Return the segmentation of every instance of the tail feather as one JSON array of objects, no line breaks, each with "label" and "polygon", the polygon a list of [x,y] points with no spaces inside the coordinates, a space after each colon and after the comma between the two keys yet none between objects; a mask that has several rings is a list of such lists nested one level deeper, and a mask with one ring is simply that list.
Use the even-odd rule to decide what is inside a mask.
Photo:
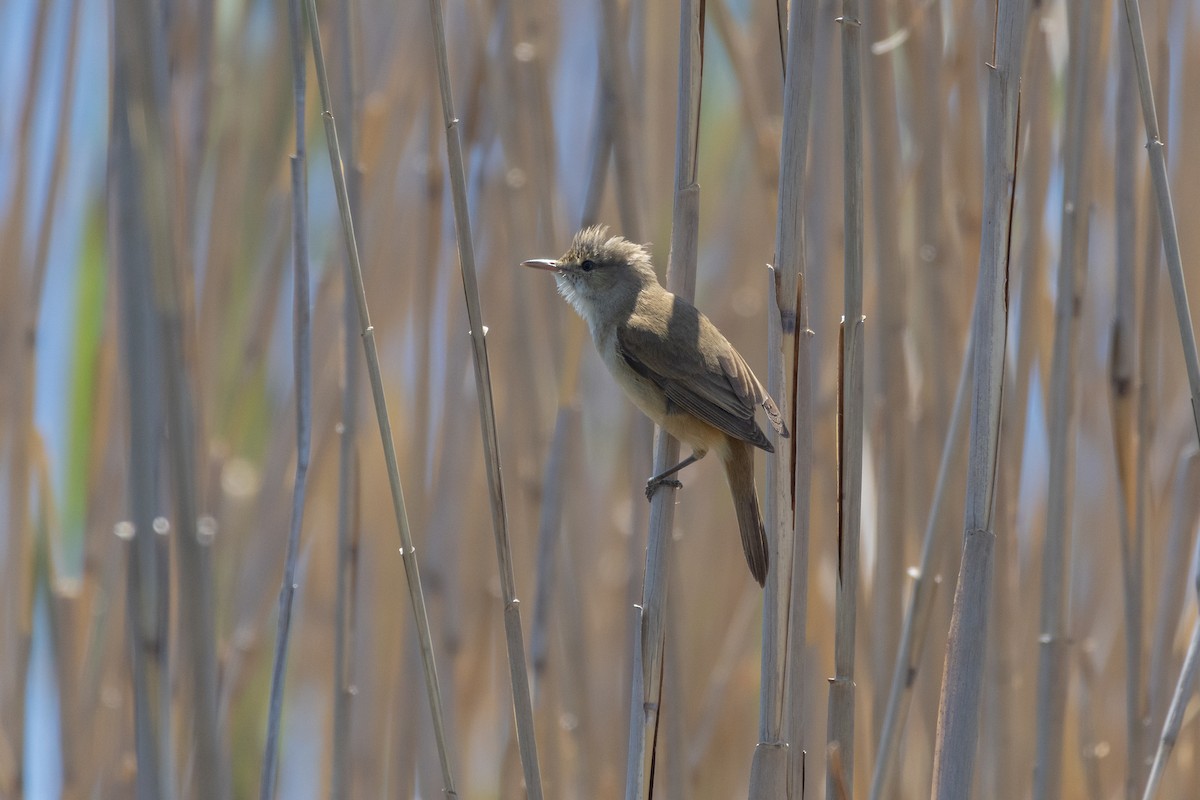
[{"label": "tail feather", "polygon": [[754,477],[753,449],[747,442],[731,441],[731,452],[724,464],[728,483],[731,491],[745,556],[752,575],[760,585],[764,585],[769,567],[769,551],[763,522],[760,511]]}]

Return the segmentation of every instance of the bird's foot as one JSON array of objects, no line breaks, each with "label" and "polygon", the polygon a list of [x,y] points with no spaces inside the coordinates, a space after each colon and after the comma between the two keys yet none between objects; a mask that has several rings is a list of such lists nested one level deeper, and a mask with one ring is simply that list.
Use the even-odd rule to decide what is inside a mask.
[{"label": "bird's foot", "polygon": [[677,489],[681,489],[683,485],[681,481],[675,479],[665,478],[652,478],[646,482],[645,494],[648,501],[651,501],[654,495],[660,486],[670,486]]}]

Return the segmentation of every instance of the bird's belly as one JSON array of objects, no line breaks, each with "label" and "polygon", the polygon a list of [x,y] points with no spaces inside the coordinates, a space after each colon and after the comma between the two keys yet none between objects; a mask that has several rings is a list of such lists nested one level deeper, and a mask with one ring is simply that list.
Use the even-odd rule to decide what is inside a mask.
[{"label": "bird's belly", "polygon": [[625,393],[644,414],[678,440],[686,444],[699,454],[715,449],[720,454],[727,448],[726,434],[688,412],[670,403],[662,389],[633,370],[615,350],[601,347],[601,353],[609,370]]},{"label": "bird's belly", "polygon": [[614,359],[605,359],[610,372],[625,393],[639,409],[659,425],[664,425],[668,414],[668,403],[665,393],[656,385],[635,372],[624,360],[614,354]]}]

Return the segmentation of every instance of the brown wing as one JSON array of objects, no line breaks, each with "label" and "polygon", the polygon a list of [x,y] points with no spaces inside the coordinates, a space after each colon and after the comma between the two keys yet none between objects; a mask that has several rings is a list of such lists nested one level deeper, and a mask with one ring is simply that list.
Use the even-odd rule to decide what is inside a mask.
[{"label": "brown wing", "polygon": [[[674,297],[670,318],[666,321],[632,316],[618,333],[617,350],[627,364],[639,374],[662,389],[669,401],[729,435],[772,453],[774,449],[754,419],[756,405],[762,405],[776,428],[782,435],[787,436],[778,410],[741,357],[718,330],[700,312]],[[662,345],[667,330],[675,345],[669,348]]]}]

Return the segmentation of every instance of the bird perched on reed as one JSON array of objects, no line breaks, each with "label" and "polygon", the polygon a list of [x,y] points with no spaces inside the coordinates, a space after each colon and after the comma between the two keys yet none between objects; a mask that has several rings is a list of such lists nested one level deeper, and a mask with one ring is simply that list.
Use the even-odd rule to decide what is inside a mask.
[{"label": "bird perched on reed", "polygon": [[522,264],[553,272],[558,290],[585,320],[604,363],[633,402],[658,425],[692,449],[692,454],[676,465],[650,478],[645,486],[648,500],[660,485],[682,486],[670,477],[712,451],[721,462],[731,491],[745,556],[754,579],[763,586],[769,567],[769,552],[754,480],[753,446],[774,453],[774,448],[754,419],[760,406],[775,429],[783,438],[789,435],[777,406],[741,356],[715,326],[688,301],[666,290],[658,280],[646,248],[618,236],[609,237],[605,226],[585,228],[576,235],[569,250],[559,259],[533,259]]}]

